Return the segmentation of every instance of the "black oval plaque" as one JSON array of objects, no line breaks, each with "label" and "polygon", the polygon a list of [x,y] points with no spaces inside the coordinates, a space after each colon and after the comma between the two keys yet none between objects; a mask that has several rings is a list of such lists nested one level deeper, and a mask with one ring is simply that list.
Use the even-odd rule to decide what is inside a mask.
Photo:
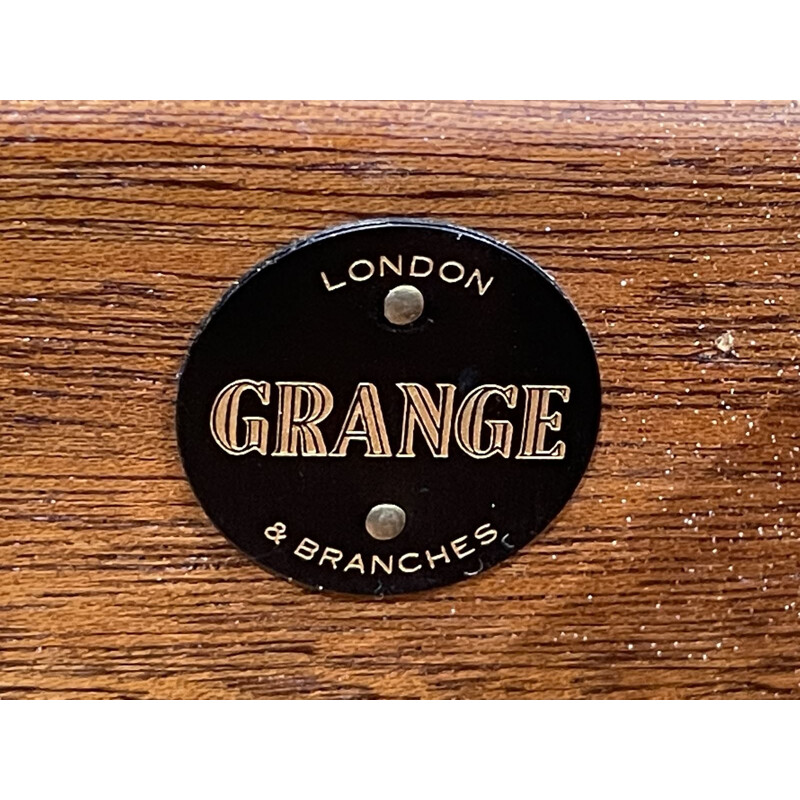
[{"label": "black oval plaque", "polygon": [[310,587],[359,594],[398,594],[445,585],[479,573],[514,553],[548,525],[569,499],[588,465],[599,425],[601,384],[591,340],[575,308],[546,273],[526,257],[480,233],[451,225],[404,219],[369,221],[328,230],[290,246],[257,265],[215,306],[192,344],[180,376],[177,405],[177,431],[184,467],[197,497],[211,520],[236,546],[265,568]]}]

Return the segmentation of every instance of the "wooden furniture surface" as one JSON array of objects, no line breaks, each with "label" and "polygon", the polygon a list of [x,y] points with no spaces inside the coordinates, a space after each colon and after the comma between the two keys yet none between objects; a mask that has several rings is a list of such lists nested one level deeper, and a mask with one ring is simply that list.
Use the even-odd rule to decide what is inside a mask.
[{"label": "wooden furniture surface", "polygon": [[[798,313],[800,309],[800,111],[795,103],[435,103],[31,102],[0,105],[0,696],[11,698],[630,698],[797,697],[800,693],[800,488]],[[602,431],[588,474],[554,524],[516,557],[459,585],[401,599],[357,599],[310,593],[265,573],[237,552],[206,519],[183,476],[173,430],[176,373],[198,323],[226,289],[256,261],[293,239],[337,223],[387,214],[448,220],[484,231],[534,258],[557,279],[578,306],[596,345],[604,388]]]}]

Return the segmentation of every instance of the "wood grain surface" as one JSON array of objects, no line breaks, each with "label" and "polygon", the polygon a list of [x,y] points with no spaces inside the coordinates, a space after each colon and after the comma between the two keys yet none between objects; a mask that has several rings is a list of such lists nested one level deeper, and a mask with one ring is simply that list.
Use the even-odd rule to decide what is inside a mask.
[{"label": "wood grain surface", "polygon": [[[523,697],[626,698],[796,697],[800,695],[799,379],[800,111],[795,103],[4,103],[0,108],[0,696],[11,698],[512,698]],[[512,559],[473,580],[406,599],[354,599],[310,593],[265,573],[237,552],[205,518],[181,471],[173,429],[176,373],[198,322],[236,278],[279,245],[332,224],[381,215],[427,217],[475,227],[531,255],[559,281],[582,312],[596,345],[604,387],[603,420],[593,462],[577,493],[549,530]]]}]

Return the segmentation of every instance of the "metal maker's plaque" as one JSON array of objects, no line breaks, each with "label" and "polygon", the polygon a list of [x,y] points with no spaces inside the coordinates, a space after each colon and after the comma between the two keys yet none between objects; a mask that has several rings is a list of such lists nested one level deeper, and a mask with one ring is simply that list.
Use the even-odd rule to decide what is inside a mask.
[{"label": "metal maker's plaque", "polygon": [[446,224],[398,219],[369,221],[326,231],[286,248],[255,267],[213,309],[193,343],[181,372],[177,405],[177,433],[185,470],[197,497],[211,520],[236,546],[263,567],[308,587],[358,594],[398,594],[440,586],[475,576],[513,554],[547,526],[569,499],[588,465],[599,425],[601,384],[592,344],[579,314],[552,279],[529,259],[483,234]]}]

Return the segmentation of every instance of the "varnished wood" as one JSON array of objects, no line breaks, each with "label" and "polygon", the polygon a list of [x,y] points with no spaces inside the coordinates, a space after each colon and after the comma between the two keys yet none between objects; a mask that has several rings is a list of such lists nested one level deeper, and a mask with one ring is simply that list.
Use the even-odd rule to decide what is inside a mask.
[{"label": "varnished wood", "polygon": [[[6,697],[787,697],[800,695],[800,646],[798,313],[800,309],[800,113],[794,104],[238,103],[17,103],[0,106],[0,570],[0,693]],[[308,593],[261,571],[234,550],[204,517],[181,472],[173,431],[175,376],[196,325],[231,282],[272,249],[331,224],[378,215],[426,216],[479,228],[538,260],[565,287],[586,320],[598,351],[605,392],[600,441],[584,483],[552,527],[515,558],[473,580],[406,600],[358,600]],[[714,341],[730,330],[735,350],[725,355]]]}]

